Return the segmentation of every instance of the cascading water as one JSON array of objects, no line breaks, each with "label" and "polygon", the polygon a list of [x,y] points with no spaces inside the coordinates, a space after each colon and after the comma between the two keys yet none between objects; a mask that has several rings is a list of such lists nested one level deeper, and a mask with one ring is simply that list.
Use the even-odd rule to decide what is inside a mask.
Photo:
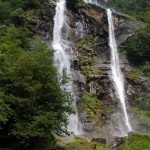
[{"label": "cascading water", "polygon": [[92,4],[98,5],[98,4],[97,0],[84,0],[84,2]]},{"label": "cascading water", "polygon": [[119,117],[120,127],[121,132],[119,136],[126,136],[130,130],[131,132],[132,130],[129,120],[129,117],[127,113],[127,109],[125,101],[124,81],[123,75],[122,75],[119,63],[119,56],[116,43],[114,29],[113,21],[112,17],[112,13],[110,9],[107,9],[108,22],[109,26],[109,44],[111,51],[111,65],[112,77],[114,84],[117,96],[120,101],[120,109],[121,117]]},{"label": "cascading water", "polygon": [[[117,136],[127,136],[128,132],[132,131],[132,129],[129,121],[129,117],[127,113],[127,109],[125,101],[124,83],[124,79],[122,74],[121,71],[119,63],[119,57],[116,42],[115,38],[113,22],[112,18],[112,14],[110,9],[107,9],[107,13],[109,26],[109,43],[111,51],[111,64],[112,78],[114,83],[115,89],[117,96],[120,101],[120,108],[119,106],[120,111],[118,115],[117,113],[117,122],[116,119],[115,119],[113,123],[114,131],[114,135]],[[84,0],[84,2],[85,2],[97,5],[97,6],[101,6],[100,5],[98,2],[98,0]],[[107,2],[107,0],[104,1]],[[115,117],[114,118],[116,117],[114,114]]]},{"label": "cascading water", "polygon": [[[70,58],[69,54],[67,52],[69,48],[69,41],[65,42],[64,38],[63,40],[62,30],[63,28],[67,28],[67,24],[65,23],[65,19],[66,1],[64,0],[58,0],[56,8],[56,13],[54,17],[54,21],[53,36],[52,46],[54,50],[56,50],[54,54],[54,64],[57,68],[60,75],[63,76],[63,70],[66,69],[67,73],[68,76],[69,74],[70,79],[72,78],[71,75],[70,62],[69,58]],[[75,115],[71,115],[69,116],[69,120],[68,131],[73,132],[74,132],[75,135],[81,135],[82,133],[81,125],[80,125],[76,108],[76,97],[73,91],[73,86],[72,81],[65,86],[66,87],[61,87],[67,89],[71,94],[74,99],[74,103],[73,103],[76,113]]]}]

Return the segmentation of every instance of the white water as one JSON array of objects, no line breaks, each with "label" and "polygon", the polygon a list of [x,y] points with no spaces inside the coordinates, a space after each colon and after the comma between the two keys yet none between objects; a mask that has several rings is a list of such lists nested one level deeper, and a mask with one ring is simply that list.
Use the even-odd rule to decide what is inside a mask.
[{"label": "white water", "polygon": [[84,2],[93,4],[98,5],[98,1],[96,0],[84,0]]},{"label": "white water", "polygon": [[107,9],[108,22],[109,26],[109,44],[111,51],[111,65],[112,77],[114,84],[117,96],[120,101],[121,110],[120,111],[121,115],[118,116],[121,116],[119,119],[121,131],[121,135],[119,136],[127,136],[128,132],[132,131],[132,129],[129,121],[129,117],[127,113],[127,109],[125,101],[125,97],[124,84],[124,80],[123,76],[121,72],[119,61],[119,56],[116,43],[114,29],[113,21],[112,17],[112,13],[110,9]]},{"label": "white water", "polygon": [[[67,28],[67,24],[65,23],[65,19],[66,1],[64,0],[58,0],[56,8],[56,13],[54,19],[53,37],[52,46],[55,51],[56,49],[56,52],[54,54],[54,63],[57,68],[60,75],[63,76],[63,70],[66,69],[68,76],[69,74],[70,79],[72,78],[71,76],[70,61],[69,59],[70,57],[67,51],[69,50],[69,41],[65,41],[63,38],[62,31],[63,28]],[[69,81],[71,82],[64,87],[62,87],[66,89],[70,92],[71,92],[73,99],[74,97],[74,101],[73,105],[76,112],[76,114],[75,115],[71,115],[69,116],[69,120],[68,131],[73,132],[74,132],[75,135],[79,135],[83,133],[82,132],[81,126],[79,122],[78,116],[76,108],[76,97],[73,92],[73,88],[72,81]]]}]

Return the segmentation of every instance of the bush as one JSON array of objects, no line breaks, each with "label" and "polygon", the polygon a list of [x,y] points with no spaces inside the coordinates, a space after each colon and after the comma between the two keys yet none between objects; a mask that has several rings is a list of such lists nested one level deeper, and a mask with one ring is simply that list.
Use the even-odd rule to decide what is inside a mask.
[{"label": "bush", "polygon": [[11,0],[10,2],[13,8],[15,9],[19,8],[23,8],[25,10],[32,9],[33,8],[40,7],[43,2],[44,1],[38,0]]},{"label": "bush", "polygon": [[3,23],[6,18],[7,20],[10,14],[11,10],[11,8],[10,3],[3,2],[0,0],[0,23]]},{"label": "bush", "polygon": [[10,17],[11,21],[11,22],[18,26],[23,25],[25,20],[24,12],[22,8],[19,8],[15,10],[11,13]]},{"label": "bush", "polygon": [[150,20],[148,19],[149,17],[150,9],[150,5],[149,0],[108,0],[108,5],[111,7],[113,7],[119,11],[123,12],[130,15],[135,16],[136,18],[146,22],[149,22]]},{"label": "bush", "polygon": [[[39,139],[47,139],[52,136],[52,132],[59,134],[68,133],[66,128],[67,124],[68,114],[72,113],[71,102],[70,95],[61,89],[59,81],[57,77],[57,72],[53,65],[53,55],[52,51],[50,51],[42,44],[38,45],[31,51],[22,52],[18,59],[14,57],[15,60],[5,68],[5,73],[1,69],[0,89],[1,93],[0,98],[0,102],[2,105],[0,111],[1,116],[0,123],[2,131],[5,132],[7,128],[7,134],[10,137],[15,137],[20,141],[26,144],[31,144],[34,140]],[[1,64],[1,68],[3,68],[3,64]],[[10,56],[13,57],[13,55]]]},{"label": "bush", "polygon": [[150,135],[148,134],[144,134],[134,133],[132,136],[127,138],[124,143],[121,147],[122,147],[122,150],[146,150],[150,149],[150,145],[149,143],[150,139]]},{"label": "bush", "polygon": [[146,27],[140,31],[135,36],[130,38],[123,47],[124,50],[126,50],[126,53],[128,57],[130,62],[134,65],[139,66],[141,66],[141,70],[142,70],[146,73],[148,74],[149,70],[149,65],[146,64],[149,64],[150,60],[150,41],[149,43],[150,35],[150,26],[148,26]]},{"label": "bush", "polygon": [[99,113],[100,108],[102,104],[102,103],[96,96],[91,94],[92,93],[84,92],[82,95],[83,105],[82,103],[79,109],[84,110],[84,109],[88,111],[91,117],[92,117],[97,114]]}]

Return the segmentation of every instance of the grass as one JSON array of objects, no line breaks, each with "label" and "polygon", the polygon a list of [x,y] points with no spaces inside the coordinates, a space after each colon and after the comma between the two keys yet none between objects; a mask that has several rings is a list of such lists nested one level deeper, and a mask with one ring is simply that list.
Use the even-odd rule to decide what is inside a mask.
[{"label": "grass", "polygon": [[86,92],[84,92],[82,96],[82,100],[84,101],[82,105],[81,106],[82,111],[84,109],[88,111],[91,117],[93,117],[96,113],[97,115],[99,111],[102,104],[100,100],[95,96],[90,93]]},{"label": "grass", "polygon": [[122,150],[150,150],[150,134],[146,134],[134,133],[134,134],[127,138],[122,146],[121,145]]},{"label": "grass", "polygon": [[93,40],[92,40],[85,36],[85,37],[82,38],[77,44],[78,50],[81,56],[79,56],[79,59],[80,69],[83,74],[87,76],[90,74],[98,74],[100,73],[100,69],[95,67],[96,57],[96,42]]},{"label": "grass", "polygon": [[56,149],[59,150],[94,150],[92,149],[99,150],[109,150],[111,149],[106,146],[102,144],[95,142],[89,142],[86,140],[80,137],[76,137],[74,141],[65,145],[64,147],[60,147]]},{"label": "grass", "polygon": [[149,111],[139,110],[141,109],[136,108],[132,108],[133,111],[137,113],[140,119],[145,121],[146,123],[150,125],[150,117],[148,115]]}]

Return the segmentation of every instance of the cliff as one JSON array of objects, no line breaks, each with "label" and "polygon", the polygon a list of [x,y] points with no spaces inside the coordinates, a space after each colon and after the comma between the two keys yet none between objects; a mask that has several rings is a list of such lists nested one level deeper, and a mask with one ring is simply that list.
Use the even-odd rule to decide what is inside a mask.
[{"label": "cliff", "polygon": [[[73,50],[70,56],[72,64],[72,69],[74,69],[73,78],[74,84],[78,94],[79,98],[77,102],[78,111],[79,117],[84,129],[85,133],[85,137],[91,140],[99,137],[106,139],[107,144],[111,145],[114,141],[113,134],[113,130],[112,126],[116,126],[115,122],[115,118],[117,118],[118,102],[117,98],[114,91],[114,87],[112,83],[110,67],[110,50],[108,44],[108,23],[107,19],[106,10],[102,8],[92,5],[79,5],[81,6],[76,6],[73,10],[69,9],[65,12],[66,18],[67,29],[63,26],[62,34],[66,34],[66,30],[69,30],[69,35],[65,35],[65,40],[69,41],[71,49]],[[145,97],[149,97],[150,88],[148,82],[149,78],[141,75],[137,73],[135,68],[130,64],[126,56],[120,50],[120,55],[121,69],[124,74],[125,80],[125,87],[127,98],[128,108],[129,106],[128,112],[130,116],[131,123],[134,128],[134,131],[146,133],[149,132],[150,122],[140,117],[140,116],[136,111],[137,100],[144,96]],[[118,48],[121,49],[126,42],[142,27],[142,23],[138,21],[133,20],[127,16],[114,12],[113,15],[114,19],[113,19],[115,27],[115,34],[117,41]],[[49,3],[51,4],[45,5],[44,12],[36,15],[38,22],[36,22],[37,34],[50,45],[50,41],[52,41],[53,23],[53,19],[55,12],[55,3]],[[33,21],[31,19],[31,24]]]}]

